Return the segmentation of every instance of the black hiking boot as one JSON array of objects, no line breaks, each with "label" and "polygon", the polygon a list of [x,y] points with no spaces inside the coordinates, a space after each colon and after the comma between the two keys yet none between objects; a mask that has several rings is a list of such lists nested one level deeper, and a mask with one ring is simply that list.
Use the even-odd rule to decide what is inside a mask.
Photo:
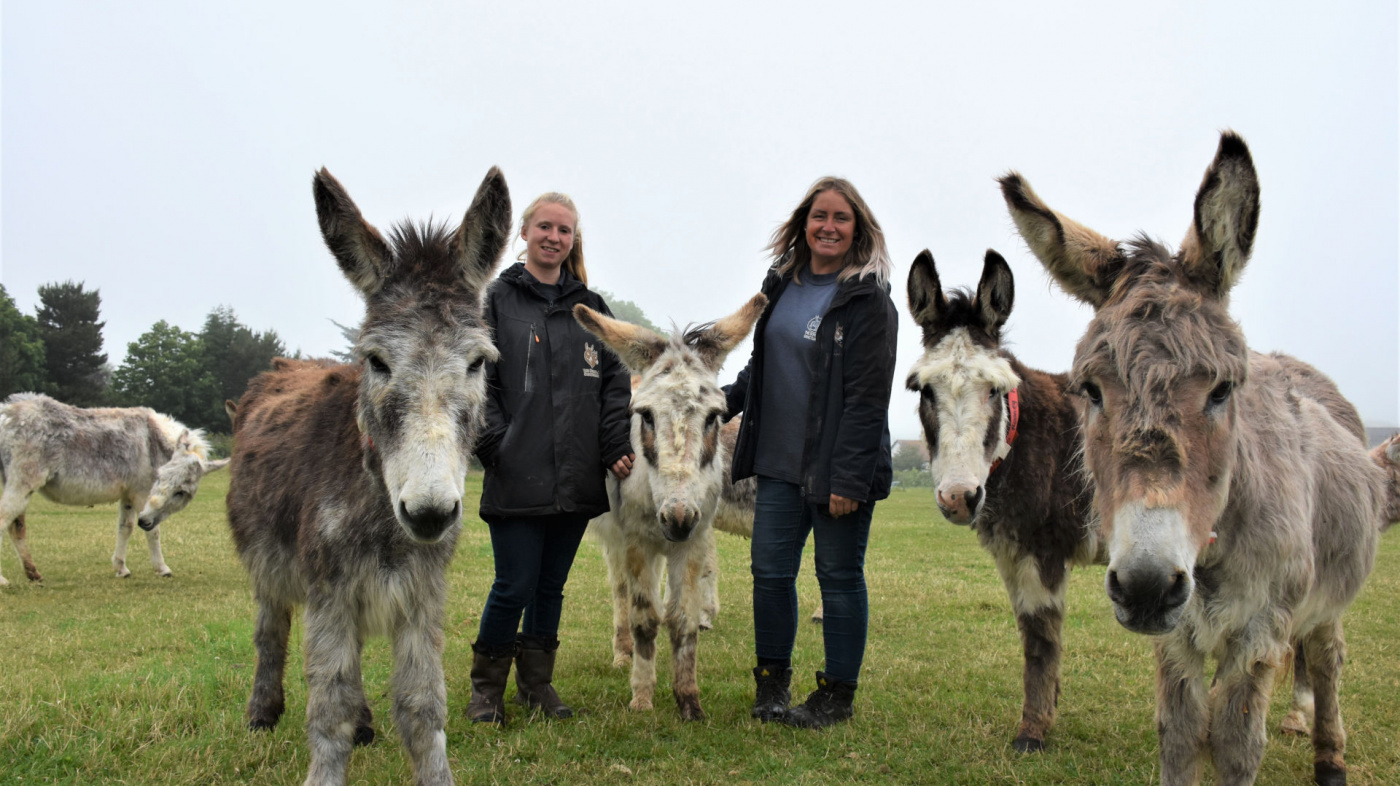
[{"label": "black hiking boot", "polygon": [[790,667],[769,666],[756,666],[753,671],[756,684],[755,700],[750,716],[765,723],[781,719],[787,712],[791,700],[790,685],[792,671]]},{"label": "black hiking boot", "polygon": [[853,698],[858,683],[840,681],[823,672],[816,672],[816,678],[818,687],[803,704],[790,709],[781,717],[781,721],[791,726],[802,728],[819,729],[850,719],[853,714]]},{"label": "black hiking boot", "polygon": [[471,672],[472,695],[466,711],[467,718],[476,723],[493,723],[504,726],[506,722],[504,695],[515,649],[514,643],[495,651],[491,648],[472,643],[473,657]]},{"label": "black hiking boot", "polygon": [[575,713],[559,696],[552,685],[552,677],[559,643],[557,639],[547,639],[543,637],[520,634],[517,639],[516,670],[517,693],[514,700],[518,703],[542,711],[547,718],[560,719],[572,717]]}]

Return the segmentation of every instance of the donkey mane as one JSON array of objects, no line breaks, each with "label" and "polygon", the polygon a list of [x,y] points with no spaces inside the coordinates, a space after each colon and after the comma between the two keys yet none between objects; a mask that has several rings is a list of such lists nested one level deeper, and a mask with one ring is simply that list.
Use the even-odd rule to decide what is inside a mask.
[{"label": "donkey mane", "polygon": [[[1225,381],[1244,383],[1247,373],[1249,352],[1241,329],[1225,309],[1188,281],[1178,254],[1174,254],[1163,244],[1141,233],[1121,246],[1126,252],[1121,273],[1103,310],[1122,311],[1116,319],[1095,320],[1080,343],[1081,361],[1075,364],[1070,385],[1077,387],[1096,369],[1112,368],[1117,376],[1145,389],[1157,387],[1182,373],[1212,378],[1214,384]],[[1154,358],[1173,357],[1171,368],[1160,368]],[[1163,325],[1174,325],[1180,330],[1164,331]]]},{"label": "donkey mane", "polygon": [[210,448],[204,430],[199,428],[187,429],[168,415],[150,410],[150,421],[159,428],[160,434],[165,447],[173,451],[182,433],[188,431],[192,452],[204,460],[208,460]]}]

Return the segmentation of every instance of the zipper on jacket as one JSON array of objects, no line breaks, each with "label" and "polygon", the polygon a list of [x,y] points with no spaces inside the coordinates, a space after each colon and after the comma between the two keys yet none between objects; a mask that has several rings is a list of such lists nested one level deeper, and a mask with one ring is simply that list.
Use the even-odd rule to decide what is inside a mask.
[{"label": "zipper on jacket", "polygon": [[532,385],[532,377],[530,373],[530,362],[533,352],[533,348],[535,344],[539,343],[539,339],[535,325],[532,321],[530,324],[530,340],[527,344],[527,354],[525,366],[525,378],[523,388],[524,392],[530,392]]}]

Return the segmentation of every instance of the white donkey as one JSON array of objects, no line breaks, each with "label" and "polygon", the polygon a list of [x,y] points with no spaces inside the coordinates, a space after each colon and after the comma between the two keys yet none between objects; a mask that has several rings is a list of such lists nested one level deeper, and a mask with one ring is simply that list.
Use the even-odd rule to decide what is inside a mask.
[{"label": "white donkey", "polygon": [[[200,430],[191,430],[170,417],[145,408],[108,408],[84,409],[67,405],[43,395],[21,392],[0,403],[0,526],[7,529],[30,581],[41,581],[27,545],[25,514],[30,497],[35,491],[60,504],[84,506],[120,502],[113,566],[119,578],[131,575],[126,563],[127,545],[135,523],[145,530],[152,564],[158,576],[173,575],[162,556],[159,524],[192,501],[203,476],[227,465],[228,460],[208,461],[209,446]],[[9,583],[0,575],[0,587]]]},{"label": "white donkey", "polygon": [[737,312],[717,322],[665,338],[645,328],[612,319],[579,304],[574,313],[579,322],[612,349],[632,372],[641,376],[632,397],[631,440],[640,451],[630,477],[620,482],[608,478],[612,511],[592,522],[606,550],[622,555],[620,563],[610,558],[610,569],[622,568],[629,607],[628,622],[634,647],[631,678],[632,710],[651,710],[655,691],[655,640],[662,620],[660,578],[664,568],[668,578],[664,619],[669,630],[673,656],[673,692],[683,720],[703,719],[697,680],[697,639],[707,603],[715,613],[713,526],[722,493],[725,448],[719,436],[726,403],[715,378],[727,354],[747,336],[768,301],[758,294]]}]

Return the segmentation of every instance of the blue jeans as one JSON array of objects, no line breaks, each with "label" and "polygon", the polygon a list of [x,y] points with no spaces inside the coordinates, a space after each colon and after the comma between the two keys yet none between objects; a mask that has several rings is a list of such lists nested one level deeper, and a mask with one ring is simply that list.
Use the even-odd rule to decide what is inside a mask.
[{"label": "blue jeans", "polygon": [[854,682],[858,679],[866,643],[868,623],[868,600],[863,568],[874,505],[873,501],[860,504],[856,511],[837,519],[830,517],[826,504],[809,504],[799,485],[760,476],[758,480],[751,556],[756,652],[761,659],[790,660],[798,625],[796,580],[807,535],[815,530],[815,565],[824,608],[825,671],[838,680]]},{"label": "blue jeans", "polygon": [[481,617],[477,644],[489,650],[501,651],[514,645],[518,626],[524,634],[554,640],[557,636],[563,601],[563,589],[588,522],[586,515],[560,514],[551,516],[487,518],[491,538],[495,567],[495,579]]}]

